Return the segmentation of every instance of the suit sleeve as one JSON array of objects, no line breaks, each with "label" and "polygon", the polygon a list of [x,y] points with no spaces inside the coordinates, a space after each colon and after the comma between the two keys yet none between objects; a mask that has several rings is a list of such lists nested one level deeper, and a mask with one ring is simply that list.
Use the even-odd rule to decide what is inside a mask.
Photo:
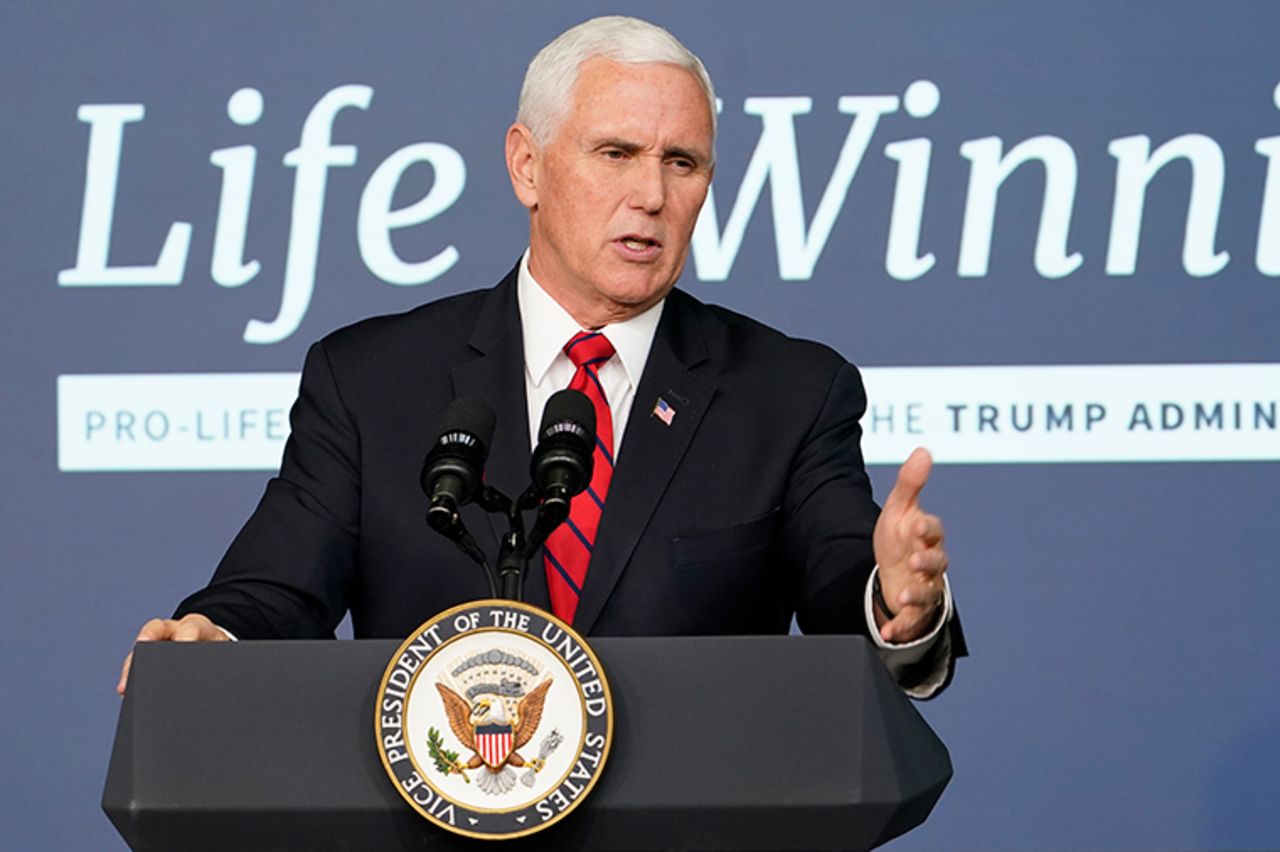
[{"label": "suit sleeve", "polygon": [[323,341],[311,346],[304,368],[298,398],[290,412],[291,434],[287,442],[280,474],[270,481],[259,504],[222,559],[208,587],[183,600],[174,617],[197,611],[242,639],[331,638],[347,607],[347,595],[356,566],[361,484],[360,438],[344,402]]},{"label": "suit sleeve", "polygon": [[[855,633],[870,637],[875,625],[868,618],[863,603],[875,561],[872,539],[880,508],[874,502],[861,451],[861,419],[868,404],[859,373],[846,362],[837,369],[823,404],[797,456],[785,504],[787,552],[800,556],[792,569],[800,572],[800,590],[797,602],[797,624],[805,633]],[[897,649],[872,640],[874,646],[901,686],[915,697],[932,697],[949,683],[956,658],[966,652],[955,613],[928,648]]]},{"label": "suit sleeve", "polygon": [[782,508],[785,521],[784,539],[793,570],[799,574],[799,593],[796,608],[798,626],[806,633],[867,633],[867,626],[858,603],[875,562],[871,538],[880,509],[873,500],[860,449],[860,420],[867,403],[860,377],[854,367],[844,362],[835,372],[822,405],[795,458]]}]

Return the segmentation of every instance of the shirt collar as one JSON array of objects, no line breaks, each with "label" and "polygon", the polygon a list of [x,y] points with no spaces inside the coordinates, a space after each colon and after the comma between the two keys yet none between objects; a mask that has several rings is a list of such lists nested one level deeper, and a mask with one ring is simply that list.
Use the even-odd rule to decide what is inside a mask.
[{"label": "shirt collar", "polygon": [[[575,319],[546,292],[528,270],[529,253],[527,249],[518,268],[517,297],[522,327],[526,371],[534,385],[540,385],[565,344],[582,329]],[[649,354],[666,299],[664,299],[642,313],[623,322],[609,325],[602,329],[611,343],[633,389],[637,387]]]}]

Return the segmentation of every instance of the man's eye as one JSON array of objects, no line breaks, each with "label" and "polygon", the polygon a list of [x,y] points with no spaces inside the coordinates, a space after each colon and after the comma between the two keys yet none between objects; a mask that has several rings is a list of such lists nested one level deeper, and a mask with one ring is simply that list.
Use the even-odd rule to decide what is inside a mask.
[{"label": "man's eye", "polygon": [[615,149],[605,149],[602,153],[606,158],[614,160],[620,160],[625,158],[625,152]]}]

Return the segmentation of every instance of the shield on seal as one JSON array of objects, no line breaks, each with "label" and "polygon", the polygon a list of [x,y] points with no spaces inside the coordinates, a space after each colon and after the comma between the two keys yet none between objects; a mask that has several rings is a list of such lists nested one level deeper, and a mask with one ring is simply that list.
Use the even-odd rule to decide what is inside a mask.
[{"label": "shield on seal", "polygon": [[487,765],[495,770],[502,767],[513,748],[514,732],[513,726],[509,724],[489,724],[475,726],[476,751]]}]

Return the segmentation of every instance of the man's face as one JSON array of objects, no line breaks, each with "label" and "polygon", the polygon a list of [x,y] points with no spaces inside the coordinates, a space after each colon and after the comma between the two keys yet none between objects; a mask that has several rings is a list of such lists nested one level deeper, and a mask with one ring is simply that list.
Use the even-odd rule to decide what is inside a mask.
[{"label": "man's face", "polygon": [[571,108],[551,142],[539,149],[521,124],[508,132],[508,163],[517,194],[531,212],[531,272],[543,287],[585,327],[596,327],[638,315],[668,294],[682,270],[696,219],[711,180],[713,133],[707,97],[691,72],[668,64],[622,64],[598,57],[582,63]]}]

